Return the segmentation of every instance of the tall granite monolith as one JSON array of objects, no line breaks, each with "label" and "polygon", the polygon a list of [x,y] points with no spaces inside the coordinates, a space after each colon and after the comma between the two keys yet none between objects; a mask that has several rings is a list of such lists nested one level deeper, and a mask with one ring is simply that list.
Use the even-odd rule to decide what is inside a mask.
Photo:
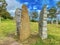
[{"label": "tall granite monolith", "polygon": [[16,10],[16,15],[17,27],[17,32],[18,38],[21,40],[19,41],[23,41],[27,39],[28,37],[29,39],[30,33],[30,23],[28,13],[27,7],[24,5],[22,5],[22,9],[20,10],[21,9]]},{"label": "tall granite monolith", "polygon": [[46,4],[41,11],[40,13],[39,22],[39,34],[42,39],[46,39],[47,37],[47,13],[48,13],[46,8]]}]

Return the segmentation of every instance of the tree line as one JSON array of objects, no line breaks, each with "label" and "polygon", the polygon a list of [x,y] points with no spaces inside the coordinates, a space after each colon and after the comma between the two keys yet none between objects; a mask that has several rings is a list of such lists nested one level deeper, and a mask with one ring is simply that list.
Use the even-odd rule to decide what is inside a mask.
[{"label": "tree line", "polygon": [[[0,0],[0,17],[2,17],[4,19],[13,19],[13,18],[9,12],[7,11],[6,6],[8,5],[5,0]],[[53,18],[56,18],[57,17],[56,13],[58,8],[60,8],[60,1],[58,2],[57,2],[56,6],[57,4],[57,9],[56,7],[52,7],[47,11],[49,12],[48,17],[49,18],[51,19],[51,23],[53,23]],[[35,22],[36,20],[37,22],[38,16],[39,16],[37,11],[32,11],[29,17],[30,17],[31,21]],[[1,4],[2,1],[2,6]]]},{"label": "tree line", "polygon": [[[58,14],[57,14],[58,9],[60,9],[60,1],[59,2],[57,2],[57,4],[56,4],[57,6],[56,7],[52,7],[49,10],[47,10],[50,13],[47,16],[51,20],[50,23],[54,24],[53,23],[55,21],[57,23],[59,22],[57,21],[57,16],[60,12],[58,12]],[[31,12],[30,17],[32,22],[33,21],[33,22],[36,21],[36,18],[38,18],[39,15],[38,15],[38,12],[37,11],[33,11]],[[55,19],[54,21],[53,19]],[[57,7],[57,8],[56,8]],[[38,16],[37,16],[38,15]],[[49,22],[49,21],[48,22]]]}]

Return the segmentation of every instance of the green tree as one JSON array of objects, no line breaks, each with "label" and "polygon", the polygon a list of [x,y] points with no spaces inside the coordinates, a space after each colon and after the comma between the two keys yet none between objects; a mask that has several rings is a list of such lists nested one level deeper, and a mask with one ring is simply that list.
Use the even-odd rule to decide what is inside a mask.
[{"label": "green tree", "polygon": [[58,2],[57,3],[57,7],[60,8],[60,1]]},{"label": "green tree", "polygon": [[5,0],[0,0],[0,17],[5,18],[3,19],[8,19],[6,18],[11,19],[12,19],[12,17],[9,12],[8,12],[6,8],[7,4]]},{"label": "green tree", "polygon": [[[57,3],[57,10],[56,15],[60,14],[60,1],[58,2]],[[58,24],[58,19],[56,19],[56,24]]]},{"label": "green tree", "polygon": [[47,11],[49,11],[48,17],[52,18],[51,19],[51,23],[53,24],[53,18],[56,18],[56,11],[57,11],[55,7],[53,7]]},{"label": "green tree", "polygon": [[31,21],[36,21],[36,20],[38,17],[38,12],[36,11],[32,11],[31,15],[32,19]]},{"label": "green tree", "polygon": [[0,0],[0,21],[3,14],[2,12],[6,11],[6,7],[7,5],[5,0]]},{"label": "green tree", "polygon": [[5,19],[13,19],[13,18],[8,11],[4,11],[0,12],[2,13],[1,17],[3,17]]}]

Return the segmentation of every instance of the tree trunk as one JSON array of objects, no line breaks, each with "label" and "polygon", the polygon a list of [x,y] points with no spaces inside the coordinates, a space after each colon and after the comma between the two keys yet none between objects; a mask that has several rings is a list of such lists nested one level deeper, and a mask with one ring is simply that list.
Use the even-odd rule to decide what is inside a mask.
[{"label": "tree trunk", "polygon": [[53,17],[51,20],[51,24],[53,24]]},{"label": "tree trunk", "polygon": [[58,25],[58,19],[56,17],[56,25]]}]

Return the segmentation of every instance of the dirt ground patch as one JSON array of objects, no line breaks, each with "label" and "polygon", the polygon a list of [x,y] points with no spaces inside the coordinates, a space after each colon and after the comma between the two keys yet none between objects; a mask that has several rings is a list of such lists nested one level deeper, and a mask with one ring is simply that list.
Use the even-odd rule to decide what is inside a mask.
[{"label": "dirt ground patch", "polygon": [[37,34],[31,34],[31,35],[28,39],[21,43],[17,41],[15,41],[17,40],[11,37],[7,37],[3,39],[0,40],[0,45],[29,45],[33,43],[37,43],[36,42],[39,37]]}]

